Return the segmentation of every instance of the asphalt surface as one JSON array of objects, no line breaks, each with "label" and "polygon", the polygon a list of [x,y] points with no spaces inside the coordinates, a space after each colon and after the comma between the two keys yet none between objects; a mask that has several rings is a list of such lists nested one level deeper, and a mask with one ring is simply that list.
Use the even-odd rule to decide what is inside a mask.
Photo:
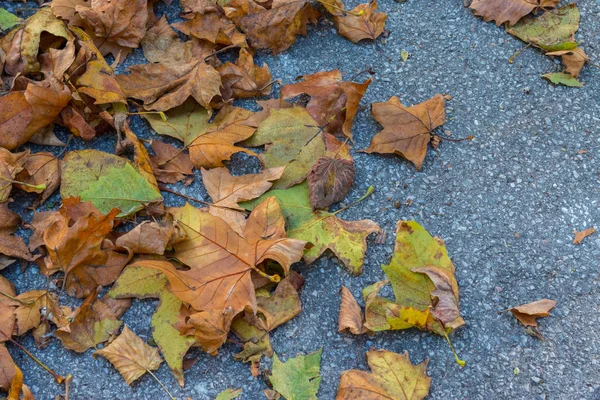
[{"label": "asphalt surface", "polygon": [[[347,220],[371,218],[388,232],[386,244],[370,243],[362,277],[352,277],[336,259],[325,257],[309,266],[299,264],[295,267],[307,280],[301,295],[303,313],[273,332],[273,347],[282,359],[323,348],[320,399],[334,399],[341,371],[354,368],[366,369],[364,354],[370,347],[409,353],[414,363],[430,358],[428,373],[432,380],[429,399],[600,399],[600,293],[599,289],[600,233],[588,238],[579,246],[572,245],[573,232],[600,224],[600,69],[587,65],[580,76],[586,87],[579,89],[552,86],[539,75],[560,70],[559,63],[529,48],[511,64],[506,61],[524,45],[500,28],[474,17],[461,0],[409,0],[403,3],[381,0],[380,9],[388,14],[389,39],[356,45],[338,36],[330,20],[324,18],[290,49],[275,57],[260,52],[256,62],[267,62],[274,77],[290,84],[299,75],[338,68],[348,77],[371,67],[378,74],[362,101],[363,106],[395,95],[410,106],[443,92],[454,97],[446,106],[448,120],[443,128],[455,137],[476,136],[472,142],[442,143],[437,151],[430,150],[420,173],[409,163],[397,157],[354,153],[358,176],[347,201],[360,197],[371,184],[377,189],[372,197],[340,215]],[[369,338],[337,333],[338,289],[344,284],[358,297],[364,287],[385,277],[379,265],[391,260],[396,220],[413,219],[444,240],[454,262],[461,295],[461,311],[467,325],[450,335],[455,348],[468,365],[460,369],[443,338],[416,330],[380,333]],[[56,339],[43,351],[36,350],[31,337],[20,342],[58,373],[74,375],[70,399],[159,399],[167,397],[149,375],[129,387],[107,360],[91,358],[91,351],[81,355],[65,350]],[[236,346],[228,343],[216,357],[194,351],[200,360],[185,373],[186,387],[180,389],[164,364],[156,374],[179,399],[211,399],[228,387],[244,389],[241,399],[261,399],[267,386],[261,378],[252,378],[247,365],[232,360]],[[511,315],[498,311],[545,297],[558,302],[550,317],[539,321],[546,341],[531,338]],[[577,1],[582,17],[578,38],[593,61],[600,63],[600,0]],[[37,399],[52,399],[64,389],[15,347],[8,346]],[[123,320],[143,340],[151,337],[150,320],[156,301],[136,301]],[[366,107],[357,116],[354,129],[355,149],[365,149],[379,128]],[[2,272],[22,291],[40,287],[46,282],[34,266],[21,274],[16,266]],[[69,149],[89,147],[112,152],[115,137],[104,137],[85,144],[74,141]],[[207,196],[198,176],[193,186],[176,189],[197,197]],[[31,197],[19,197],[13,207],[29,222],[32,213],[25,209]],[[143,137],[152,136],[148,124],[136,118],[132,127]],[[171,22],[178,12],[175,4],[166,10]],[[182,199],[166,197],[167,205],[183,205]],[[0,2],[2,7],[23,7],[22,3]],[[400,58],[402,49],[411,53],[406,63]],[[139,52],[126,65],[139,62]],[[396,200],[403,204],[398,210],[392,206]],[[234,170],[244,162],[233,162]]]}]

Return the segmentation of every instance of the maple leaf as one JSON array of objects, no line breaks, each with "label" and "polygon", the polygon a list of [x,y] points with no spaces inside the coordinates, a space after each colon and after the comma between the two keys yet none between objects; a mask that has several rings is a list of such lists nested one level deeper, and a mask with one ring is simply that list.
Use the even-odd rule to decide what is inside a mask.
[{"label": "maple leaf", "polygon": [[218,69],[221,76],[224,88],[224,92],[232,94],[224,97],[232,97],[237,99],[269,95],[271,89],[269,84],[272,78],[268,67],[265,63],[261,68],[254,64],[254,60],[250,52],[242,47],[236,63],[228,62]]},{"label": "maple leaf", "polygon": [[[29,251],[22,238],[13,235],[21,219],[18,214],[11,211],[8,207],[8,203],[0,203],[0,256],[15,257],[33,262],[34,258]],[[0,266],[1,266],[9,260],[0,261]]]},{"label": "maple leaf", "polygon": [[363,320],[364,320],[361,309],[356,300],[348,288],[342,285],[341,292],[342,297],[339,314],[338,325],[338,330],[341,332],[345,331],[346,329],[354,335],[358,335],[366,332],[367,330],[363,324]]},{"label": "maple leaf", "polygon": [[107,213],[116,208],[120,210],[119,216],[129,215],[143,208],[145,204],[163,200],[155,181],[151,182],[127,159],[111,154],[95,150],[70,151],[64,158],[61,173],[61,197],[64,199],[68,197],[79,197],[84,201],[91,201],[102,213]]},{"label": "maple leaf", "polygon": [[592,228],[589,228],[579,232],[575,232],[575,236],[573,242],[573,244],[578,245],[587,237],[595,233],[596,229],[594,227],[590,227]]},{"label": "maple leaf", "polygon": [[270,9],[265,7],[266,3],[261,3],[250,0],[231,0],[223,8],[227,17],[231,19],[247,36],[253,49],[269,49],[276,54],[290,47],[294,42],[297,35],[306,35],[306,29],[309,22],[315,23],[319,15],[306,0],[280,0],[272,2]]},{"label": "maple leaf", "polygon": [[154,63],[167,61],[172,63],[191,62],[193,55],[192,41],[184,42],[179,38],[177,33],[172,29],[167,20],[164,14],[146,33],[141,43],[144,55],[148,61]]},{"label": "maple leaf", "polygon": [[536,9],[541,8],[551,8],[556,6],[561,0],[473,0],[469,8],[473,10],[474,14],[483,18],[487,22],[495,20],[497,27],[506,22],[511,26],[516,24],[522,18],[529,14]]},{"label": "maple leaf", "polygon": [[447,253],[444,242],[439,238],[431,236],[424,228],[414,221],[399,221],[397,225],[397,233],[394,253],[390,264],[381,266],[392,286],[396,302],[383,301],[375,304],[384,314],[387,323],[381,326],[376,322],[369,319],[369,315],[380,315],[381,311],[369,310],[372,296],[376,296],[383,284],[379,283],[371,286],[363,292],[367,306],[367,319],[365,324],[370,330],[405,329],[415,326],[420,329],[432,331],[443,336],[465,324],[459,312],[458,300],[459,296],[458,285],[454,276],[454,267]]},{"label": "maple leaf", "polygon": [[2,322],[0,325],[0,344],[10,339],[14,332],[16,321],[14,311],[20,303],[14,300],[16,293],[13,284],[1,275],[0,276],[0,300],[0,321]]},{"label": "maple leaf", "polygon": [[410,161],[420,170],[426,154],[427,146],[431,139],[433,130],[445,122],[444,100],[443,95],[439,94],[424,102],[411,107],[405,107],[396,96],[390,98],[387,102],[373,103],[371,111],[378,123],[385,128],[374,136],[369,147],[364,151],[368,153],[397,154]]},{"label": "maple leaf", "polygon": [[402,354],[392,352],[384,350],[367,351],[367,359],[371,372],[356,370],[350,370],[342,373],[336,400],[345,400],[356,399],[371,400],[387,398],[391,399],[414,400],[424,399],[429,392],[431,378],[426,375],[428,359],[417,365],[412,364],[406,351]]},{"label": "maple leaf", "polygon": [[299,355],[297,357],[288,359],[285,363],[281,362],[276,353],[274,356],[272,370],[272,374],[269,378],[274,390],[280,394],[286,399],[291,400],[317,400],[317,393],[321,383],[320,368],[320,364],[322,352],[322,348],[305,356]]},{"label": "maple leaf", "polygon": [[148,345],[137,336],[126,326],[119,336],[110,344],[106,347],[95,352],[93,357],[101,356],[109,360],[117,369],[129,385],[147,372],[158,369],[162,361],[157,349]]},{"label": "maple leaf", "polygon": [[233,309],[229,307],[222,311],[214,310],[195,312],[192,310],[186,310],[183,316],[183,320],[178,326],[179,332],[183,335],[193,335],[197,344],[204,351],[214,356],[218,354],[218,350],[226,341],[233,317]]},{"label": "maple leaf", "polygon": [[180,300],[167,289],[168,281],[162,272],[154,269],[137,266],[128,266],[123,272],[109,293],[112,298],[128,298],[133,297],[142,299],[149,298],[158,298],[159,302],[151,319],[152,335],[166,362],[180,385],[184,386],[183,363],[183,357],[195,342],[194,336],[182,335],[173,325],[178,322],[180,310],[183,304]]},{"label": "maple leaf", "polygon": [[318,158],[326,152],[325,140],[317,123],[310,115],[307,110],[301,107],[295,107],[287,109],[272,110],[269,117],[260,124],[252,137],[243,144],[253,147],[265,145],[265,152],[259,156],[267,168],[287,166],[281,178],[275,183],[274,188],[286,188],[303,181]]},{"label": "maple leaf", "polygon": [[195,61],[187,63],[172,63],[166,64],[158,63],[129,66],[130,75],[116,75],[117,80],[127,96],[142,101],[147,110],[165,111],[183,104],[189,97],[193,97],[200,105],[207,109],[211,109],[210,103],[213,99],[221,94],[221,77],[217,70],[203,61]]},{"label": "maple leaf", "polygon": [[189,148],[191,160],[197,168],[207,168],[224,167],[223,161],[230,160],[231,156],[238,152],[243,152],[249,155],[259,157],[253,151],[234,145],[243,141],[252,136],[255,131],[254,127],[248,125],[247,121],[253,112],[244,109],[230,105],[225,105],[219,112],[211,123],[204,132],[198,135],[191,144]]},{"label": "maple leaf", "polygon": [[308,94],[311,98],[305,108],[317,122],[319,126],[324,126],[325,131],[334,134],[341,133],[352,140],[352,126],[361,100],[372,80],[368,79],[361,83],[343,81],[340,70],[318,72],[310,75],[303,76],[303,81],[292,84],[284,85],[281,90],[281,98],[290,99],[301,94]]},{"label": "maple leaf", "polygon": [[378,6],[376,0],[372,0],[368,3],[360,4],[350,11],[343,12],[341,15],[334,15],[334,23],[340,35],[345,37],[355,43],[365,39],[374,40],[384,32],[387,15],[386,13],[376,11]]},{"label": "maple leaf", "polygon": [[75,312],[71,323],[67,326],[59,328],[54,334],[62,343],[65,348],[81,353],[90,348],[95,348],[99,344],[107,341],[111,339],[122,325],[122,321],[116,319],[116,316],[105,313],[100,313],[98,309],[94,307],[97,296],[97,291],[93,291],[90,295],[86,297],[80,306]]},{"label": "maple leaf", "polygon": [[313,210],[318,209],[328,209],[330,205],[343,200],[353,184],[355,172],[354,162],[346,159],[336,158],[320,157],[313,166],[307,177],[307,181],[310,193],[310,200]]},{"label": "maple leaf", "polygon": [[555,307],[557,301],[546,299],[536,301],[515,307],[509,309],[511,312],[523,325],[528,326],[537,327],[537,323],[536,319],[540,317],[546,317],[550,315],[550,310]]},{"label": "maple leaf", "polygon": [[155,156],[151,157],[152,170],[158,181],[165,183],[174,183],[186,180],[193,174],[193,164],[188,153],[184,153],[183,149],[179,149],[172,145],[156,140],[152,140],[152,146]]},{"label": "maple leaf", "polygon": [[241,203],[245,208],[251,209],[265,198],[272,196],[276,197],[279,203],[286,222],[287,236],[303,240],[313,244],[313,247],[305,251],[303,259],[307,263],[312,263],[327,250],[332,251],[336,257],[341,260],[349,271],[355,275],[362,273],[362,267],[367,246],[366,239],[372,233],[378,233],[382,230],[376,223],[370,220],[352,221],[346,221],[336,217],[336,215],[323,211],[313,211],[309,198],[308,186],[304,183],[285,190],[270,190],[258,199],[251,202]]},{"label": "maple leaf", "polygon": [[579,47],[577,47],[571,50],[566,50],[550,52],[546,53],[546,55],[551,56],[561,56],[562,61],[565,66],[565,71],[569,74],[576,78],[578,77],[580,72],[585,64],[589,59],[585,53],[584,50]]},{"label": "maple leaf", "polygon": [[173,27],[185,34],[215,44],[227,46],[237,46],[242,47],[246,45],[246,39],[245,35],[238,31],[235,25],[220,12],[216,11],[212,11],[204,13],[199,13],[182,15],[189,20],[173,24]]},{"label": "maple leaf", "polygon": [[144,266],[162,271],[169,278],[171,292],[198,311],[214,310],[221,311],[231,306],[235,315],[247,307],[256,311],[256,300],[251,276],[252,272],[264,275],[258,266],[266,260],[272,260],[278,263],[286,272],[292,264],[300,260],[306,241],[278,237],[264,239],[255,235],[248,227],[254,225],[265,226],[281,212],[278,207],[273,207],[274,199],[267,199],[250,214],[243,238],[239,235],[221,219],[189,205],[169,210],[181,225],[186,234],[186,239],[174,243],[174,257],[189,268],[189,270],[178,270],[172,264],[161,261],[142,260],[132,265]]}]

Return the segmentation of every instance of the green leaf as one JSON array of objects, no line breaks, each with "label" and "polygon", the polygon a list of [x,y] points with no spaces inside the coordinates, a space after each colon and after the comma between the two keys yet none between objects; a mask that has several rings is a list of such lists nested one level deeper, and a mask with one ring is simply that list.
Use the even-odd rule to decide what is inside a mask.
[{"label": "green leaf", "polygon": [[322,348],[317,351],[305,356],[299,355],[295,358],[291,358],[283,364],[275,353],[274,358],[272,372],[270,379],[274,389],[283,396],[286,400],[316,400],[321,381],[320,372],[320,364],[322,352]]},{"label": "green leaf", "polygon": [[0,30],[5,30],[11,28],[16,25],[21,21],[21,18],[20,18],[4,9],[5,8],[0,8]]},{"label": "green leaf", "polygon": [[522,19],[512,27],[506,29],[508,32],[525,42],[541,48],[547,51],[569,50],[577,47],[574,37],[575,32],[579,29],[580,13],[575,4],[571,4],[559,9],[548,11],[539,17],[529,16]]},{"label": "green leaf", "polygon": [[404,62],[406,62],[408,59],[410,55],[411,54],[406,51],[407,50],[402,50],[401,53],[401,57]]},{"label": "green leaf", "polygon": [[205,133],[209,125],[210,115],[208,111],[192,99],[188,99],[185,103],[164,113],[167,118],[164,120],[162,116],[157,114],[144,114],[144,118],[146,118],[154,131],[161,135],[169,136],[181,140],[185,147],[189,146],[195,139]]},{"label": "green leaf", "polygon": [[184,384],[183,367],[183,358],[189,349],[195,342],[195,338],[191,336],[184,336],[172,325],[178,322],[180,308],[183,302],[167,290],[168,281],[161,271],[134,265],[125,269],[109,293],[111,298],[128,298],[133,297],[141,299],[150,298],[156,298],[160,300],[151,320],[151,325],[153,332],[153,339],[161,351],[165,360],[181,386]]},{"label": "green leaf", "polygon": [[568,73],[549,73],[541,76],[554,84],[558,84],[570,87],[583,87],[583,83],[579,82],[575,77]]},{"label": "green leaf", "polygon": [[242,389],[238,389],[234,390],[235,389],[228,388],[220,393],[216,398],[215,400],[231,400],[235,399],[241,395],[242,391]]},{"label": "green leaf", "polygon": [[303,181],[319,157],[325,154],[326,150],[324,137],[318,125],[305,108],[298,107],[272,110],[270,116],[261,123],[252,137],[243,143],[248,146],[253,147],[265,145],[265,152],[260,155],[266,168],[287,166],[281,178],[274,184],[273,188],[286,188]]},{"label": "green leaf", "polygon": [[143,177],[133,164],[127,159],[111,154],[95,150],[71,151],[65,156],[61,173],[61,195],[63,199],[71,196],[80,197],[82,201],[91,201],[98,210],[105,214],[115,207],[121,210],[120,216],[130,215],[143,208],[144,205],[152,202],[163,201],[160,191]]},{"label": "green leaf", "polygon": [[354,275],[361,274],[367,245],[366,240],[370,233],[380,233],[380,228],[376,223],[370,220],[352,221],[345,221],[328,212],[320,211],[313,212],[310,204],[308,187],[306,182],[288,189],[270,190],[258,199],[240,204],[247,209],[251,210],[269,196],[275,196],[279,203],[286,222],[286,229],[287,237],[299,239],[312,243],[313,247],[305,251],[304,259],[307,263],[311,263],[321,256],[327,250],[332,251]]}]

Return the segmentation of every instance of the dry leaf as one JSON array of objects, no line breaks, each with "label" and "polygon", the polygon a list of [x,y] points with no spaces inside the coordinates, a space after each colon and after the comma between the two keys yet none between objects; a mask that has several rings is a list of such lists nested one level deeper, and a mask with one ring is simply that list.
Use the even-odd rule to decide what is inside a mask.
[{"label": "dry leaf", "polygon": [[246,39],[244,34],[237,30],[236,26],[219,11],[201,13],[182,15],[189,20],[173,24],[174,28],[189,36],[192,36],[197,38],[214,44],[226,46],[237,46],[242,47],[246,45]]},{"label": "dry leaf", "polygon": [[523,325],[528,326],[537,327],[536,319],[540,317],[546,317],[550,315],[550,310],[554,308],[556,304],[556,301],[547,299],[544,299],[511,308],[509,309],[512,313]]},{"label": "dry leaf", "polygon": [[589,59],[582,48],[578,47],[571,50],[565,50],[545,53],[549,56],[561,56],[562,61],[565,66],[565,71],[570,74],[577,79],[581,70],[585,64]]},{"label": "dry leaf", "polygon": [[310,193],[310,200],[313,210],[318,209],[328,209],[330,205],[343,200],[352,186],[354,181],[355,171],[354,161],[338,158],[320,157],[313,166],[307,177],[307,180]]},{"label": "dry leaf", "polygon": [[116,247],[124,247],[129,249],[135,254],[150,254],[163,255],[166,249],[169,244],[174,232],[174,228],[172,219],[168,218],[158,222],[144,221],[133,229],[117,239],[115,243]]},{"label": "dry leaf", "polygon": [[155,154],[151,159],[152,169],[157,181],[165,183],[174,183],[186,180],[193,174],[193,164],[188,153],[170,144],[156,140],[152,140],[152,148]]},{"label": "dry leaf", "polygon": [[487,22],[495,20],[497,27],[506,22],[511,26],[515,24],[522,18],[538,8],[554,8],[561,0],[473,0],[469,8],[473,10],[474,14],[483,18]]},{"label": "dry leaf", "polygon": [[10,257],[14,257],[24,259],[33,262],[34,258],[29,251],[22,238],[13,235],[17,227],[21,220],[19,216],[8,208],[8,203],[0,203],[0,255],[4,255]]},{"label": "dry leaf", "polygon": [[378,103],[373,103],[371,111],[378,123],[385,128],[374,136],[369,147],[364,151],[368,153],[397,154],[410,161],[420,170],[426,154],[427,146],[431,139],[432,131],[446,121],[443,95],[439,94],[424,102],[411,107],[405,107],[395,95],[386,102]]},{"label": "dry leaf", "polygon": [[[0,295],[0,321],[2,322],[0,325],[0,343],[7,341],[13,334],[15,329],[16,319],[14,312],[19,303],[4,295]],[[0,292],[4,293],[12,297],[16,297],[16,293],[13,284],[1,275],[0,276]]]},{"label": "dry leaf", "polygon": [[587,237],[595,233],[596,229],[593,227],[577,232],[575,232],[575,236],[573,242],[573,244],[578,245]]},{"label": "dry leaf", "polygon": [[249,51],[243,48],[240,51],[239,56],[235,64],[228,62],[218,69],[222,79],[224,88],[224,92],[228,94],[226,98],[232,97],[237,99],[269,95],[271,88],[269,84],[271,81],[271,74],[267,65],[265,64],[261,67],[254,64],[254,59]]},{"label": "dry leaf", "polygon": [[121,334],[111,344],[104,348],[95,352],[94,357],[100,356],[104,357],[110,361],[124,378],[128,385],[130,385],[145,373],[151,371],[158,369],[162,361],[157,349],[148,345],[131,331],[126,325]]},{"label": "dry leaf", "polygon": [[342,332],[348,329],[348,331],[355,335],[359,335],[367,331],[363,324],[363,315],[360,307],[355,298],[347,287],[342,286],[341,291],[341,302],[338,323],[338,330]]},{"label": "dry leaf", "polygon": [[372,0],[368,3],[360,4],[353,9],[334,16],[334,22],[339,34],[347,38],[355,43],[365,39],[374,40],[384,32],[387,15],[386,13],[374,11],[378,8],[376,0]]}]

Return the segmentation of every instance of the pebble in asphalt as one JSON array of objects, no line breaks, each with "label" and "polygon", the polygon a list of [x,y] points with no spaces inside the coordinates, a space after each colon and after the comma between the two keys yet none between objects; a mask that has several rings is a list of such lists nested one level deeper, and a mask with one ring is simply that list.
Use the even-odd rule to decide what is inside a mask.
[{"label": "pebble in asphalt", "polygon": [[[283,359],[323,347],[320,399],[334,399],[341,371],[354,368],[366,369],[364,352],[373,347],[399,352],[408,350],[414,363],[430,358],[428,372],[432,379],[430,399],[600,399],[600,297],[599,284],[600,234],[589,237],[579,246],[572,245],[573,232],[599,224],[600,104],[600,69],[587,65],[582,74],[583,90],[552,86],[539,77],[542,73],[560,71],[559,63],[530,48],[510,64],[506,61],[524,45],[500,28],[474,17],[461,0],[410,0],[404,3],[382,0],[379,8],[388,14],[389,38],[374,43],[353,44],[337,35],[330,20],[324,18],[290,49],[277,56],[259,53],[257,63],[267,62],[275,78],[289,84],[299,75],[339,68],[347,78],[370,67],[378,73],[363,100],[363,106],[396,95],[408,106],[442,92],[454,96],[446,105],[448,120],[443,128],[455,137],[476,136],[472,142],[444,143],[435,151],[430,150],[421,172],[399,157],[354,153],[358,176],[347,201],[360,197],[371,184],[377,189],[373,196],[342,214],[346,220],[373,218],[388,232],[386,244],[376,244],[371,240],[362,277],[351,277],[334,258],[324,257],[312,265],[296,267],[308,279],[302,293],[303,313],[273,333],[273,347]],[[380,265],[389,261],[393,247],[395,221],[401,219],[415,219],[432,233],[444,239],[454,263],[461,293],[461,310],[467,325],[451,335],[455,348],[468,365],[459,369],[444,339],[418,330],[382,333],[366,338],[337,333],[338,289],[344,284],[359,298],[362,288],[384,277]],[[93,360],[90,351],[81,355],[66,350],[54,339],[46,350],[37,351],[30,337],[21,342],[58,373],[74,375],[70,399],[156,399],[166,397],[149,375],[129,388],[116,370],[104,359]],[[164,364],[156,374],[178,398],[211,399],[227,387],[244,388],[242,399],[263,399],[264,381],[251,377],[247,366],[231,360],[237,346],[228,343],[216,357],[193,351],[200,359],[186,374],[186,387],[180,389]],[[515,319],[499,310],[547,297],[559,302],[551,316],[540,321],[545,342],[527,335]],[[593,60],[600,61],[600,1],[577,1],[582,17],[578,38]],[[50,377],[21,352],[10,348],[36,398],[49,400],[63,391]],[[125,323],[146,341],[151,337],[150,320],[156,301],[137,301],[124,317]],[[359,112],[354,127],[355,149],[364,149],[379,128],[366,107]],[[21,273],[16,266],[2,272],[23,292],[46,284],[34,266]],[[85,144],[74,141],[70,149],[88,147],[112,152],[115,137],[107,136]],[[198,176],[193,186],[175,188],[191,196],[207,198]],[[33,214],[24,208],[32,198],[20,197],[11,206],[29,222]],[[132,126],[143,138],[153,135],[146,123],[136,118]],[[157,8],[174,21],[179,11],[176,4]],[[127,60],[127,65],[143,62],[139,51]],[[182,199],[167,196],[168,205],[182,205]],[[241,157],[232,163],[233,170],[247,164]],[[24,4],[1,2],[11,10]],[[408,62],[402,62],[401,51],[410,52]],[[397,200],[403,204],[398,210],[392,206]]]}]

